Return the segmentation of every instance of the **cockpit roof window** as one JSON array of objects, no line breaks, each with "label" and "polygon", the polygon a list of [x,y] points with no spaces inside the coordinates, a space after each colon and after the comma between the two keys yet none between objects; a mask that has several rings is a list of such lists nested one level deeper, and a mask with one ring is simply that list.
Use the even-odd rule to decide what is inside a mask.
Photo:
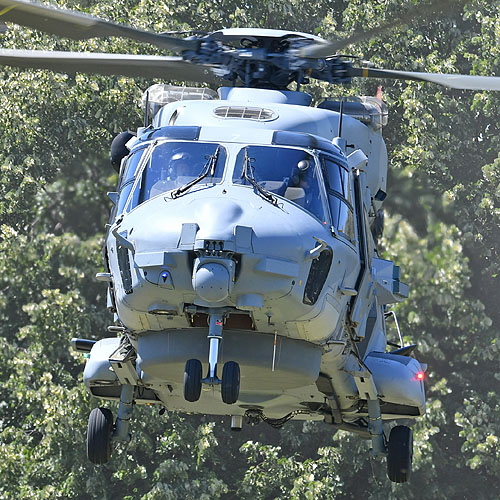
[{"label": "cockpit roof window", "polygon": [[200,179],[195,185],[211,185],[221,182],[227,155],[224,147],[213,143],[187,142],[163,142],[155,145],[135,185],[128,207],[132,209],[145,201],[164,193],[170,192],[186,186],[191,182],[197,179],[207,166],[215,158],[215,167],[211,169],[208,175]]}]

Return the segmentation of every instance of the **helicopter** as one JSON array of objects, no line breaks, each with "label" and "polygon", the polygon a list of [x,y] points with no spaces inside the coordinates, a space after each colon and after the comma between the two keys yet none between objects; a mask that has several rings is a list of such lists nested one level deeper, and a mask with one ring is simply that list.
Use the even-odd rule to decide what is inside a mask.
[{"label": "helicopter", "polygon": [[[0,19],[73,39],[118,36],[154,45],[181,55],[163,56],[32,51],[0,49],[0,65],[60,71],[150,77],[222,85],[218,90],[155,84],[144,93],[144,127],[117,135],[111,147],[111,161],[119,176],[117,191],[108,193],[112,206],[103,252],[105,271],[95,277],[107,284],[107,306],[114,319],[107,331],[115,335],[97,340],[72,338],[73,348],[88,355],[83,378],[90,395],[118,403],[117,417],[107,407],[96,408],[90,413],[87,434],[87,456],[95,465],[109,462],[115,442],[129,442],[134,404],[156,405],[162,410],[229,416],[232,431],[241,431],[244,424],[264,422],[279,429],[290,420],[318,420],[371,441],[371,456],[387,458],[387,475],[392,482],[406,483],[411,475],[413,448],[412,429],[406,425],[393,425],[387,436],[383,424],[417,418],[425,414],[425,365],[414,357],[415,344],[405,345],[392,305],[408,298],[409,286],[400,280],[400,267],[380,256],[376,248],[383,229],[383,203],[387,195],[387,151],[382,135],[389,113],[381,95],[328,99],[313,107],[311,96],[300,89],[312,79],[346,85],[354,78],[386,78],[425,81],[454,88],[500,90],[500,78],[387,70],[365,65],[359,66],[338,51],[354,41],[376,35],[375,31],[333,42],[305,33],[266,29],[234,28],[184,38],[144,31],[78,13],[20,0],[0,0]],[[398,343],[388,340],[388,319],[395,321]]]}]

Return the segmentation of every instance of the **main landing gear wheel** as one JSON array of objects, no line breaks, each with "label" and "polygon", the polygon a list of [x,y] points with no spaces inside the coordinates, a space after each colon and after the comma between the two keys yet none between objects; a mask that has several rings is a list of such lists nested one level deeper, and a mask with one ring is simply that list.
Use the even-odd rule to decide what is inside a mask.
[{"label": "main landing gear wheel", "polygon": [[231,361],[229,361],[224,364],[222,377],[221,390],[222,399],[224,403],[228,404],[232,404],[236,402],[239,396],[240,380],[240,369],[238,363]]},{"label": "main landing gear wheel", "polygon": [[184,374],[184,397],[187,401],[191,402],[195,402],[200,398],[202,385],[202,365],[200,361],[196,359],[191,359],[186,362]]},{"label": "main landing gear wheel", "polygon": [[104,464],[108,462],[111,456],[112,449],[111,442],[113,427],[113,416],[111,411],[106,408],[94,408],[89,416],[87,438],[87,455],[89,460],[95,464]]},{"label": "main landing gear wheel", "polygon": [[401,483],[407,482],[411,475],[413,451],[413,434],[411,429],[405,426],[395,426],[391,431],[388,444],[387,467],[387,475],[392,482]]}]

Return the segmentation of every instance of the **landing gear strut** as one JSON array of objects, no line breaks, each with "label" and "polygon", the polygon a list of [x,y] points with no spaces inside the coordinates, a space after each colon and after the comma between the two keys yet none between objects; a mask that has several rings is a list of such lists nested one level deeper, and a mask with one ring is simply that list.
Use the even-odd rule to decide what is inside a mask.
[{"label": "landing gear strut", "polygon": [[208,360],[209,368],[207,377],[201,378],[202,365],[200,361],[196,359],[191,359],[186,362],[184,377],[184,396],[187,401],[194,402],[199,400],[201,393],[202,383],[213,387],[216,385],[221,385],[221,393],[223,402],[227,404],[233,404],[238,400],[240,384],[240,369],[238,363],[233,361],[229,361],[224,364],[222,375],[222,380],[218,378],[217,371],[217,363],[219,355],[219,350],[222,339],[223,317],[221,312],[209,314],[209,353]]},{"label": "landing gear strut", "polygon": [[220,344],[222,340],[223,318],[219,312],[214,314],[210,314],[209,319],[209,333],[208,337],[209,341],[209,372],[207,377],[202,382],[211,385],[220,384],[221,380],[217,376],[217,364]]},{"label": "landing gear strut", "polygon": [[121,389],[121,393],[118,413],[115,425],[113,425],[113,416],[111,411],[106,408],[97,408],[93,409],[89,416],[87,438],[87,455],[90,461],[95,464],[104,464],[108,462],[112,453],[112,441],[123,441],[128,442],[131,437],[129,433],[130,421],[132,415],[135,393],[135,387],[130,385],[123,385]]},{"label": "landing gear strut", "polygon": [[405,426],[397,426],[392,429],[386,445],[383,432],[379,401],[368,399],[369,426],[368,426],[372,441],[372,448],[371,452],[374,457],[387,455],[387,473],[388,477],[392,482],[401,483],[407,482],[410,478],[412,466],[413,446],[413,437],[411,429]]},{"label": "landing gear strut", "polygon": [[392,482],[402,483],[408,481],[411,473],[413,448],[412,430],[405,426],[397,426],[392,429],[390,435],[389,440],[387,443],[384,435],[380,403],[377,390],[371,372],[364,367],[360,370],[352,373],[360,394],[365,394],[367,399],[368,421],[368,429],[372,444],[370,452],[373,458],[383,456],[387,456],[387,475]]}]

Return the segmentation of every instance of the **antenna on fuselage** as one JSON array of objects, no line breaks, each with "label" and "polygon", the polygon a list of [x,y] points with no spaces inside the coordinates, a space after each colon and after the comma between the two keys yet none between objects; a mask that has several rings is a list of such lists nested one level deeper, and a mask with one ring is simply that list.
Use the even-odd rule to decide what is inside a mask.
[{"label": "antenna on fuselage", "polygon": [[337,137],[335,137],[332,141],[332,143],[336,145],[344,152],[345,152],[346,148],[346,140],[342,138],[342,128],[344,104],[344,97],[342,97],[340,101],[338,132]]},{"label": "antenna on fuselage", "polygon": [[337,137],[340,138],[342,137],[342,129],[343,115],[344,101],[344,97],[342,97],[340,101],[339,117],[339,121],[338,132]]},{"label": "antenna on fuselage", "polygon": [[146,95],[145,100],[145,108],[144,123],[144,127],[147,128],[148,127],[149,117],[149,90],[147,90],[145,94]]}]

